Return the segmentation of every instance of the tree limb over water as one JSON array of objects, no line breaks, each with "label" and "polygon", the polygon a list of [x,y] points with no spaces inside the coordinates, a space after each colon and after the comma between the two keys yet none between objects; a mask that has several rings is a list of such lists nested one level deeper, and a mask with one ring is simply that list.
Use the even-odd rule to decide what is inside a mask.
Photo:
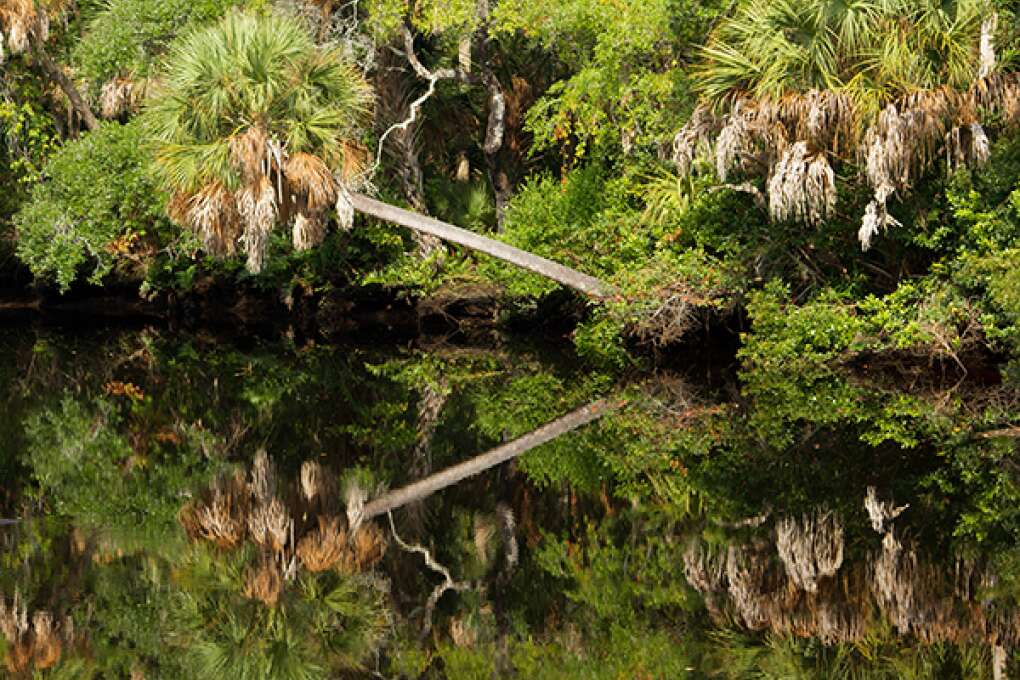
[{"label": "tree limb over water", "polygon": [[361,194],[351,193],[351,200],[354,207],[359,212],[464,246],[518,266],[555,281],[591,297],[604,297],[612,293],[612,287],[599,279],[577,271],[542,257],[441,221],[381,202]]}]

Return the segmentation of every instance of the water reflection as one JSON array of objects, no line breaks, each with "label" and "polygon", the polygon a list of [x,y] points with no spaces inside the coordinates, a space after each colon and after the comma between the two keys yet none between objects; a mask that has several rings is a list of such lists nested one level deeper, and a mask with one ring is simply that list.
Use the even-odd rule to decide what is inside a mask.
[{"label": "water reflection", "polygon": [[[798,373],[747,367],[722,385],[672,373],[632,377],[602,374],[550,349],[523,346],[382,348],[246,343],[144,330],[78,336],[22,330],[0,332],[0,386],[6,407],[0,415],[0,516],[24,521],[0,527],[0,657],[11,677],[450,677],[973,677],[1005,672],[1017,640],[1018,489],[1015,478],[1015,391],[1008,383],[873,376],[854,366]],[[600,421],[375,521],[360,521],[365,502],[528,432],[600,396],[621,407]]]}]

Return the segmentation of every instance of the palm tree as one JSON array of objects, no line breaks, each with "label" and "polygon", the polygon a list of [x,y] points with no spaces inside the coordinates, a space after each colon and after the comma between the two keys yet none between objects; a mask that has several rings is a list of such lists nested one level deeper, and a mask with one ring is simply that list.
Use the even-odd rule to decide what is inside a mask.
[{"label": "palm tree", "polygon": [[380,592],[336,571],[302,574],[284,588],[268,588],[274,593],[270,599],[257,576],[268,567],[251,547],[223,554],[207,544],[195,544],[175,570],[178,606],[171,612],[172,642],[183,650],[192,677],[227,678],[251,680],[307,679],[327,677],[356,668],[377,648],[382,638],[386,621]]},{"label": "palm tree", "polygon": [[874,195],[863,217],[859,237],[865,250],[879,231],[897,223],[886,211],[886,201],[895,194],[903,196],[935,160],[946,154],[952,166],[981,163],[989,157],[988,137],[979,120],[983,113],[999,114],[1010,126],[1020,121],[1020,82],[1015,74],[995,73],[994,37],[997,19],[988,0],[961,0],[951,3],[928,0],[747,0],[713,33],[696,79],[702,91],[699,107],[674,141],[675,159],[683,174],[690,172],[694,156],[713,141],[716,172],[724,182],[735,173],[766,178],[769,215],[775,221],[795,220],[816,224],[833,215],[836,201],[834,162],[843,161],[860,164]]},{"label": "palm tree", "polygon": [[147,119],[157,143],[155,163],[164,185],[173,195],[167,210],[173,219],[194,229],[212,254],[231,254],[240,239],[251,271],[261,271],[269,234],[275,225],[293,223],[294,248],[303,249],[318,244],[324,236],[325,212],[336,202],[343,224],[349,225],[350,216],[344,183],[360,171],[362,155],[354,139],[371,100],[369,86],[336,47],[318,47],[298,20],[283,15],[232,12],[217,24],[194,32],[170,51],[166,76],[148,107]]},{"label": "palm tree", "polygon": [[167,210],[173,220],[194,230],[213,255],[233,254],[239,241],[243,246],[251,272],[262,270],[269,232],[277,225],[292,225],[294,247],[301,250],[318,244],[324,238],[326,213],[334,205],[340,227],[350,227],[354,210],[484,252],[531,270],[590,295],[605,295],[610,289],[597,279],[492,239],[351,192],[362,174],[364,154],[356,139],[369,108],[371,92],[366,82],[336,47],[318,46],[299,21],[285,15],[236,12],[228,14],[219,24],[193,32],[170,51],[162,84],[155,87],[145,113],[155,144],[156,167],[165,189],[172,195]]}]

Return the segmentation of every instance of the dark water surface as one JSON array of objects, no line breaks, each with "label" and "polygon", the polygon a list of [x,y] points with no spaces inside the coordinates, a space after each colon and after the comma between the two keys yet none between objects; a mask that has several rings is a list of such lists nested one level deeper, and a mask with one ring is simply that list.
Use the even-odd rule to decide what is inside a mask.
[{"label": "dark water surface", "polygon": [[[1001,379],[895,367],[709,369],[598,371],[561,348],[495,340],[482,348],[421,339],[404,345],[321,345],[128,328],[87,331],[27,326],[0,329],[0,517],[18,522],[0,526],[0,668],[11,677],[192,678],[466,677],[988,677],[1008,669],[1020,622],[1015,610],[1020,512],[1014,432],[1000,426],[1015,410],[1015,393]],[[620,407],[606,418],[418,503],[359,526],[348,525],[352,506],[517,437],[600,396]]]}]

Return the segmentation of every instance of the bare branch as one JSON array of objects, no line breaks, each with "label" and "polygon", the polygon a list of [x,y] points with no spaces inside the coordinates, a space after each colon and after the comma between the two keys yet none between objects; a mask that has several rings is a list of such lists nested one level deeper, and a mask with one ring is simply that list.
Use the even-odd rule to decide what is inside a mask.
[{"label": "bare branch", "polygon": [[422,555],[428,568],[442,576],[444,580],[434,588],[427,600],[424,609],[421,637],[425,638],[431,630],[433,614],[435,608],[442,595],[449,590],[459,592],[470,589],[473,585],[468,581],[455,581],[450,573],[449,569],[436,561],[429,550],[418,544],[407,544],[398,534],[391,512],[387,512],[392,534],[397,544],[405,551]]}]

